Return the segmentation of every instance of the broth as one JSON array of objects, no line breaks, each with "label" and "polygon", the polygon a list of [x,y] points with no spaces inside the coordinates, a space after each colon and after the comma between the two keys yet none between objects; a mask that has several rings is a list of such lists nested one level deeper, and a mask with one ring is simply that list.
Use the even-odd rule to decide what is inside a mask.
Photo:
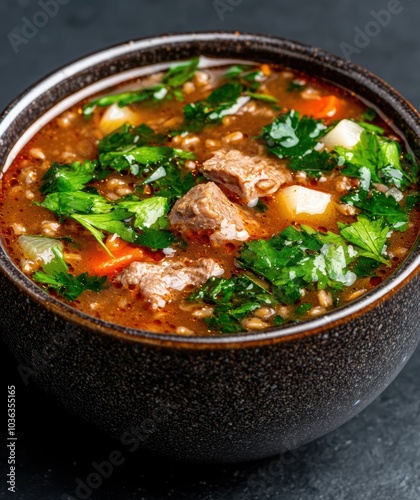
[{"label": "broth", "polygon": [[[178,75],[180,86],[162,73],[127,82],[100,96],[115,96],[90,107],[91,99],[82,101],[48,123],[24,147],[2,179],[1,220],[3,238],[13,261],[22,271],[62,300],[66,288],[54,286],[58,270],[49,270],[47,261],[60,258],[50,252],[55,240],[71,275],[97,276],[97,282],[76,297],[67,295],[67,301],[75,308],[103,320],[140,329],[194,335],[216,334],[258,329],[309,319],[357,298],[378,285],[402,262],[416,238],[418,225],[416,202],[417,162],[407,156],[402,138],[394,134],[385,121],[348,91],[290,69],[267,65],[214,67],[201,70],[191,65]],[[241,219],[233,230],[230,217],[223,219],[229,228],[212,227],[219,222],[206,219],[198,207],[205,204],[209,182],[225,205],[208,198],[218,215],[225,209]],[[359,138],[355,145],[326,147],[322,138],[337,136],[337,125],[355,123]],[[101,197],[105,208],[63,209],[61,195],[69,192],[74,204],[77,192]],[[228,168],[236,163],[263,169],[261,178],[249,192]],[[89,167],[86,160],[96,161],[105,137],[124,140],[103,153],[109,157]],[[61,185],[63,165],[73,165],[80,162],[70,175],[73,188]],[[74,189],[77,168],[94,176]],[[101,223],[91,215],[110,214],[116,214],[113,222]],[[157,152],[165,158],[155,162],[136,157]],[[187,198],[195,186],[204,186],[194,203]],[[285,260],[278,256],[286,247],[300,247]],[[154,206],[141,210],[137,203],[159,197]],[[219,101],[208,96],[221,87],[227,92]],[[49,258],[36,253],[38,245],[46,247]],[[120,107],[114,101],[124,93],[127,104]],[[173,262],[194,274],[185,278]],[[309,137],[308,151],[296,150]],[[194,217],[209,225],[197,228]],[[278,272],[271,268],[278,258],[281,262]],[[299,270],[310,264],[305,276],[299,276]],[[154,209],[159,216],[144,222]],[[92,230],[91,220],[103,227],[96,226],[96,239]],[[212,270],[204,272],[204,265],[211,262]],[[21,238],[27,236],[44,236],[37,240]],[[270,242],[270,252],[265,248],[261,241]],[[310,161],[319,161],[319,173]],[[274,181],[274,190],[263,190]],[[135,271],[133,262],[143,263]],[[333,241],[332,232],[341,240]]]}]

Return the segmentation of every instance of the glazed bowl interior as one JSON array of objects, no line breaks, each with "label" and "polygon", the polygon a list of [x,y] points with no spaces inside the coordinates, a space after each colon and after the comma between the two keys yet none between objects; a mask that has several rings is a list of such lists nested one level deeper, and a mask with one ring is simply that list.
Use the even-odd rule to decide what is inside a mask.
[{"label": "glazed bowl interior", "polygon": [[[374,75],[352,63],[318,49],[287,40],[259,35],[230,33],[190,33],[164,36],[151,39],[141,39],[106,49],[81,59],[51,74],[32,87],[12,102],[4,112],[0,122],[0,159],[4,172],[27,141],[47,122],[82,99],[123,81],[166,68],[170,62],[201,56],[201,67],[217,65],[222,61],[261,62],[272,63],[309,73],[312,77],[321,78],[349,90],[378,110],[390,126],[404,136],[409,149],[416,152],[420,149],[420,119],[418,113],[391,87]],[[352,315],[373,307],[383,298],[394,294],[405,280],[417,273],[420,256],[418,239],[411,252],[404,262],[392,276],[366,295],[313,320],[281,328],[271,328],[255,333],[200,337],[155,333],[112,324],[89,316],[72,308],[50,296],[30,281],[10,260],[1,241],[0,254],[3,271],[11,281],[38,303],[73,322],[89,326],[106,333],[149,343],[176,345],[242,346],[251,343],[311,334],[348,320]]]}]

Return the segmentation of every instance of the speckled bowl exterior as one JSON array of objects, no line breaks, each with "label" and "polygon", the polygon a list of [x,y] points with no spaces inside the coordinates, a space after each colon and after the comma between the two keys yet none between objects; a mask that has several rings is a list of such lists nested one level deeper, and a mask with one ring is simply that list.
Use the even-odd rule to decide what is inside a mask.
[{"label": "speckled bowl exterior", "polygon": [[[417,245],[397,272],[366,296],[315,320],[279,330],[273,329],[254,334],[203,338],[157,334],[116,326],[87,316],[54,299],[30,282],[11,262],[1,244],[0,302],[1,334],[19,361],[19,370],[25,380],[34,380],[71,411],[101,428],[131,450],[140,447],[183,460],[211,462],[230,462],[261,458],[300,446],[336,428],[368,405],[398,374],[414,350],[419,340],[420,253]],[[2,165],[11,148],[26,128],[59,101],[91,83],[129,69],[156,63],[189,58],[196,55],[228,57],[280,64],[303,70],[316,77],[325,78],[352,91],[379,107],[402,132],[413,150],[419,150],[420,116],[395,90],[362,68],[321,50],[278,38],[236,33],[194,33],[171,35],[131,42],[89,56],[44,79],[13,102],[3,114],[0,123],[0,161]]]}]

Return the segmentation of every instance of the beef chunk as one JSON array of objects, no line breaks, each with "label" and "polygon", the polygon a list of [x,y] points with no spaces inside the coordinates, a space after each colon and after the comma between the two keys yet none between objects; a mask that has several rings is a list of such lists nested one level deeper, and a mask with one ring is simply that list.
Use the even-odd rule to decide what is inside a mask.
[{"label": "beef chunk", "polygon": [[258,198],[272,194],[278,190],[281,185],[292,180],[291,175],[285,167],[259,156],[248,156],[237,150],[219,150],[208,160],[203,163],[202,172],[209,179],[224,185],[228,189],[242,198],[245,203],[250,204],[255,203]]},{"label": "beef chunk", "polygon": [[212,231],[213,233],[210,237],[210,241],[214,244],[220,244],[227,240],[235,240],[244,241],[249,238],[249,234],[245,227],[247,224],[251,225],[252,223],[242,209],[230,201],[216,184],[211,182],[197,185],[187,192],[181,199],[176,202],[169,215],[171,227],[182,232],[186,230],[199,231]]},{"label": "beef chunk", "polygon": [[139,289],[145,299],[150,302],[153,309],[161,308],[165,306],[166,302],[171,299],[173,295],[182,290],[189,285],[197,286],[203,284],[212,276],[220,276],[225,271],[212,259],[201,258],[194,262],[190,261],[182,261],[166,260],[160,263],[138,262],[133,262],[115,278],[115,281],[120,283],[126,287],[133,286]]}]

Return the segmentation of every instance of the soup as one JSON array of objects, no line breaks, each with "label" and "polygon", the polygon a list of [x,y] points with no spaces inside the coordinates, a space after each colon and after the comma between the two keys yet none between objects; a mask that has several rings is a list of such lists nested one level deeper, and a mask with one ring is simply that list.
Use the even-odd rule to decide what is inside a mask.
[{"label": "soup", "polygon": [[41,129],[20,152],[2,179],[1,219],[3,239],[15,264],[38,285],[73,307],[103,320],[144,330],[192,335],[224,334],[258,330],[310,319],[358,298],[379,285],[404,260],[418,233],[417,161],[387,119],[346,90],[290,69],[265,64],[217,66],[200,70],[198,58],[171,66],[167,71],[128,82],[70,108]]}]

